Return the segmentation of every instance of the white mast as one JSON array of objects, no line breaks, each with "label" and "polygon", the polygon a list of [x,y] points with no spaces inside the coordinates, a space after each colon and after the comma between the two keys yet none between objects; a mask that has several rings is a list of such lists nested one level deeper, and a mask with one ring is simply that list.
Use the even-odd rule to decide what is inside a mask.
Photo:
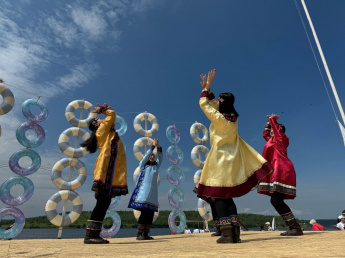
[{"label": "white mast", "polygon": [[300,0],[302,4],[308,20],[316,42],[320,55],[330,83],[335,98],[344,123],[345,125],[345,115],[340,101],[336,90],[335,86],[326,61],[320,44],[315,30],[308,11],[305,3],[304,0]]}]

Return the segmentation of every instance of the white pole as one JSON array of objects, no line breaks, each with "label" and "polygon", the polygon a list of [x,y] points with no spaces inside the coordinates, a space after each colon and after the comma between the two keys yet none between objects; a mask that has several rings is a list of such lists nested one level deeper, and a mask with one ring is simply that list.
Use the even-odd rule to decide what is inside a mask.
[{"label": "white pole", "polygon": [[343,120],[344,125],[345,123],[345,115],[340,101],[331,75],[326,61],[320,44],[315,30],[308,11],[305,3],[304,0],[300,0],[302,4],[308,20],[316,42],[320,55],[326,71],[330,84],[332,89],[340,112]]}]

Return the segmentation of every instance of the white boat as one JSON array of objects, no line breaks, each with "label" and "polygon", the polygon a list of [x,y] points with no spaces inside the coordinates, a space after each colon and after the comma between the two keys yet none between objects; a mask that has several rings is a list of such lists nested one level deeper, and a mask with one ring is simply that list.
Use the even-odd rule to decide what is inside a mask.
[{"label": "white boat", "polygon": [[275,218],[273,217],[271,226],[273,231],[277,229],[276,228]]}]

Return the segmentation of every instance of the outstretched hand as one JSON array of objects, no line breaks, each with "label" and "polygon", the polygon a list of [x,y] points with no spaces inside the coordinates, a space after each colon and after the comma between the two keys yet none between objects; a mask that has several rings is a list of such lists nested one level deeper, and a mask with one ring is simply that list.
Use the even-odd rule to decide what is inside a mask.
[{"label": "outstretched hand", "polygon": [[158,138],[156,139],[154,139],[152,145],[156,146],[158,149],[160,147]]},{"label": "outstretched hand", "polygon": [[99,107],[95,107],[92,112],[93,113],[101,114],[103,112],[101,111],[110,107],[105,103],[102,105],[101,105],[97,103],[97,106]]},{"label": "outstretched hand", "polygon": [[208,73],[207,78],[205,74],[201,74],[200,76],[202,80],[202,82],[200,82],[201,86],[205,89],[209,90],[214,77],[216,72],[216,69],[211,69]]},{"label": "outstretched hand", "polygon": [[273,113],[267,117],[274,117],[277,121],[280,117],[280,116],[276,114],[273,114]]}]

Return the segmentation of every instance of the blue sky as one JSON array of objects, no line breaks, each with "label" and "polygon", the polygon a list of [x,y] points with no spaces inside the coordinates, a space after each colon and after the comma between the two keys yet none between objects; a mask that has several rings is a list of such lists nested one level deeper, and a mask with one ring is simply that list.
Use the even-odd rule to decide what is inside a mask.
[{"label": "blue sky", "polygon": [[[218,69],[211,89],[217,94],[226,91],[232,92],[236,98],[235,106],[239,114],[239,135],[260,153],[263,148],[262,130],[267,114],[274,113],[281,115],[281,123],[285,124],[290,143],[288,154],[297,172],[297,199],[287,202],[297,217],[303,219],[336,218],[345,207],[340,205],[344,179],[344,145],[339,128],[295,5],[294,1],[261,0],[174,1],[160,0],[85,1],[36,1],[24,0],[15,2],[0,0],[0,28],[2,32],[0,39],[0,76],[15,96],[15,107],[8,113],[0,117],[2,133],[0,140],[0,174],[0,183],[15,175],[6,165],[13,152],[23,149],[15,137],[16,128],[26,120],[21,111],[21,104],[27,99],[40,97],[49,109],[49,119],[40,124],[46,131],[45,143],[35,149],[42,157],[42,168],[29,177],[35,185],[34,195],[29,201],[19,207],[27,217],[43,215],[46,201],[58,190],[50,180],[50,168],[64,156],[59,150],[57,141],[61,133],[71,126],[64,117],[65,108],[71,101],[84,98],[93,104],[106,102],[128,122],[128,131],[122,138],[127,147],[129,191],[134,189],[132,175],[138,163],[132,152],[133,143],[140,137],[133,129],[133,120],[138,113],[148,111],[157,117],[161,128],[156,135],[165,151],[170,144],[165,135],[166,128],[175,122],[181,133],[181,140],[178,145],[184,153],[184,160],[180,167],[184,170],[186,181],[180,186],[186,195],[183,210],[197,209],[197,200],[192,190],[194,186],[193,177],[197,169],[190,160],[190,153],[195,144],[190,137],[189,128],[197,120],[208,127],[209,123],[199,107],[198,102],[201,89],[199,75],[213,68]],[[345,25],[343,13],[345,2],[341,0],[307,0],[306,2],[341,100],[345,99],[345,89],[342,84],[345,79],[344,69],[345,63],[345,36],[342,29]],[[235,200],[239,212],[278,215],[271,205],[267,196],[259,195],[254,191]],[[87,166],[89,176],[85,184],[75,191],[83,198],[84,210],[91,210],[95,203],[91,189],[93,165],[96,158],[95,154],[80,158]],[[161,210],[171,209],[166,196],[170,186],[165,177],[165,171],[170,165],[166,158],[160,169],[162,179],[159,190]],[[126,209],[130,195],[124,196],[117,209]],[[328,86],[337,116],[341,119],[332,92]],[[23,157],[20,164],[27,164],[31,161]],[[21,193],[18,187],[12,191]],[[0,202],[0,209],[6,206]],[[307,32],[312,36],[308,25]],[[312,44],[316,51],[314,40]]]}]

